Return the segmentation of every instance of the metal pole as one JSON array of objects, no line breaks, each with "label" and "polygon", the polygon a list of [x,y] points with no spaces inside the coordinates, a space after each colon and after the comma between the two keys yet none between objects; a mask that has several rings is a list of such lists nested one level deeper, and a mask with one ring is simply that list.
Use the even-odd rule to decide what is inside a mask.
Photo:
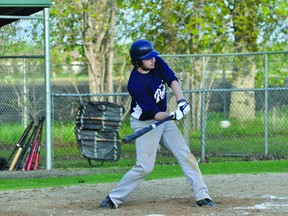
[{"label": "metal pole", "polygon": [[27,64],[25,58],[24,60],[24,64],[23,81],[23,124],[25,128],[27,127],[28,123],[28,98],[27,77]]},{"label": "metal pole", "polygon": [[205,88],[205,71],[204,66],[205,58],[203,55],[202,60],[202,84],[201,105],[201,160],[204,161],[205,161],[206,147],[206,114],[205,109],[206,111],[205,104],[206,93]]},{"label": "metal pole", "polygon": [[46,100],[46,119],[45,117],[46,125],[46,170],[50,170],[52,166],[52,156],[51,151],[52,147],[51,130],[51,93],[50,72],[50,27],[50,23],[49,8],[44,8],[44,12],[45,32],[45,76]]},{"label": "metal pole", "polygon": [[1,14],[0,19],[13,19],[17,20],[24,19],[43,19],[43,17],[37,16],[12,16],[8,15],[8,16],[6,15],[2,15]]},{"label": "metal pole", "polygon": [[264,68],[265,78],[265,93],[264,116],[264,141],[265,155],[269,154],[268,153],[268,88],[267,90],[268,86],[268,56],[269,55],[265,54],[265,64]]}]

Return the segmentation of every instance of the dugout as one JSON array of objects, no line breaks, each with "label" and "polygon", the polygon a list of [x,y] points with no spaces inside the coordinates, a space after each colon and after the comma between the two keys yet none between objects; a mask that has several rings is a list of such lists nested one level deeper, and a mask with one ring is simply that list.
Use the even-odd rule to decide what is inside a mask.
[{"label": "dugout", "polygon": [[[50,72],[50,46],[49,37],[50,31],[49,27],[50,23],[49,9],[52,4],[52,0],[2,0],[0,3],[0,31],[1,43],[0,58],[2,70],[7,73],[12,69],[22,74],[26,67],[24,63],[30,60],[32,65],[37,61],[38,70],[37,74],[41,73],[41,85],[44,91],[38,91],[43,97],[43,109],[45,114],[46,134],[46,169],[51,169],[51,159],[52,161],[51,150],[52,143],[51,140],[51,95]],[[32,29],[36,26],[35,22],[27,25],[20,22],[23,20],[35,20],[42,25],[42,28],[36,29],[38,28]],[[28,49],[31,44],[36,44],[32,41],[36,39],[40,45],[39,49],[36,53],[35,48]],[[10,87],[10,80],[14,80],[12,72],[7,84],[6,82],[6,88]],[[18,42],[13,43],[7,43],[7,39]],[[6,100],[14,101],[16,98],[9,98]],[[17,33],[17,29],[21,29],[21,33]],[[20,66],[19,62],[25,62]],[[22,43],[23,49],[20,48]],[[5,79],[1,76],[2,81]],[[4,108],[1,106],[2,112]],[[17,113],[13,116],[17,117]],[[20,92],[23,93],[23,88]],[[28,93],[28,100],[30,95]],[[16,62],[17,64],[11,62]],[[15,69],[17,65],[17,70]]]}]

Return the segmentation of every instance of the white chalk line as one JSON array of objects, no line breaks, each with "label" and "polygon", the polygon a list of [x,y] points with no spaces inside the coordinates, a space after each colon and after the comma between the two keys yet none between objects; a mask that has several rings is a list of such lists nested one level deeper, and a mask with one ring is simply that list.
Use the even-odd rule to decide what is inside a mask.
[{"label": "white chalk line", "polygon": [[281,197],[273,195],[264,195],[263,197],[270,200],[267,202],[261,203],[254,206],[244,207],[236,207],[233,209],[258,209],[260,210],[269,209],[281,207],[288,207],[288,201],[287,203],[288,197]]}]

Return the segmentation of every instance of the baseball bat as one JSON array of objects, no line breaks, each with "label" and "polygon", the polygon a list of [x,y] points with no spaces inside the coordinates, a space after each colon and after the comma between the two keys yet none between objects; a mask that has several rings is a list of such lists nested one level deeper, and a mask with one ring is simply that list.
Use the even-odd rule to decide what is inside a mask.
[{"label": "baseball bat", "polygon": [[[37,150],[34,163],[33,170],[37,170],[39,165],[40,157],[41,144],[42,134],[41,137],[40,137]],[[43,119],[43,123],[44,121],[46,119]],[[42,131],[43,133],[43,128]]]},{"label": "baseball bat", "polygon": [[[9,166],[9,170],[12,171],[14,168],[17,161],[17,158],[15,158],[16,157],[16,155],[18,153],[18,159],[21,153],[21,152],[19,152],[19,149],[23,147],[23,145],[34,123],[34,121],[31,121],[31,123],[26,127],[26,129],[25,129],[18,142],[15,146],[11,154],[10,154],[9,158],[8,158],[6,163],[9,164],[9,161],[11,160],[14,154],[15,154],[14,158],[13,158],[13,160],[10,166]],[[18,152],[15,154],[16,151]],[[17,150],[18,150],[18,151]],[[22,151],[22,150],[21,150]]]},{"label": "baseball bat", "polygon": [[131,142],[137,138],[141,136],[155,128],[165,122],[172,119],[174,115],[171,115],[167,117],[148,126],[127,136],[122,139],[123,144],[124,143],[128,143]]},{"label": "baseball bat", "polygon": [[27,151],[27,150],[31,144],[31,142],[35,137],[36,132],[37,130],[37,126],[34,126],[34,128],[31,135],[30,136],[27,142],[22,145],[18,150],[13,160],[14,161],[16,161],[13,168],[13,170],[11,166],[10,166],[9,170],[12,171],[12,170],[17,171],[20,166],[20,165],[22,162],[23,158],[24,158]]},{"label": "baseball bat", "polygon": [[[16,163],[17,168],[16,168],[13,170],[17,169],[20,164],[19,164],[25,157],[24,163],[23,161],[22,167],[21,167],[24,172],[26,167],[26,166],[28,162],[28,160],[30,156],[31,152],[35,142],[36,133],[39,129],[40,125],[39,122],[40,124],[40,120],[39,118],[37,125],[35,125],[33,132],[33,136],[30,137],[30,141],[26,144],[25,148],[25,152],[23,148],[23,150],[22,154],[19,159],[19,162]],[[23,155],[27,154],[26,155],[26,156]]]},{"label": "baseball bat", "polygon": [[42,135],[42,131],[43,127],[44,117],[42,117],[39,121],[38,125],[37,136],[35,140],[34,141],[32,149],[28,157],[28,158],[27,162],[26,167],[24,167],[26,171],[30,171],[31,169],[32,164],[34,157],[36,149],[37,148]]},{"label": "baseball bat", "polygon": [[11,153],[8,159],[7,160],[6,164],[10,164],[9,163],[15,153],[19,147],[20,147],[21,143],[25,142],[25,140],[27,137],[34,123],[34,121],[31,121],[29,125],[26,128],[21,136],[19,140],[14,147],[14,148]]},{"label": "baseball bat", "polygon": [[37,170],[38,168],[39,163],[40,159],[40,153],[41,145],[41,141],[40,139],[38,146],[35,158],[34,167],[33,165],[33,170]]},{"label": "baseball bat", "polygon": [[[14,170],[17,170],[20,164],[21,161],[22,163],[22,159],[24,159],[25,157],[25,159],[22,166],[22,170],[24,171],[30,154],[32,146],[33,140],[35,136],[34,133],[35,135],[36,127],[38,126],[34,126],[34,129],[31,136],[30,136],[29,140],[26,145],[23,149],[21,154],[15,166]],[[26,157],[25,155],[26,153]]]}]

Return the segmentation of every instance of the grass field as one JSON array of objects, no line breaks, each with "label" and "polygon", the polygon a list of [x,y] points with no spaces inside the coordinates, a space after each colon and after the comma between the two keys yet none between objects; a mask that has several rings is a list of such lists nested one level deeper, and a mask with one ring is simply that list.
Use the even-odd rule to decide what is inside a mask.
[{"label": "grass field", "polygon": [[[67,186],[82,184],[95,184],[100,183],[115,182],[119,181],[122,177],[131,167],[129,166],[123,167],[120,169],[116,167],[112,167],[90,168],[92,174],[86,175],[65,176],[61,175],[61,170],[59,169],[59,177],[42,177],[21,179],[1,179],[0,190],[14,190],[34,188],[54,187]],[[277,160],[273,161],[268,161],[232,162],[199,164],[203,175],[233,174],[248,174],[271,173],[288,173],[288,160]],[[184,176],[179,165],[156,165],[152,173],[148,176],[147,180],[157,179],[174,178]],[[69,172],[74,173],[71,168]],[[20,176],[22,171],[18,171]],[[34,173],[38,171],[30,171]]]},{"label": "grass field", "polygon": [[[205,146],[205,154],[210,162],[241,161],[246,160],[246,156],[255,156],[256,159],[265,156],[265,151],[268,150],[267,159],[288,159],[288,135],[286,132],[287,119],[276,127],[274,121],[269,128],[267,141],[264,136],[263,115],[258,114],[255,120],[245,124],[244,126],[239,122],[231,120],[231,127],[224,129],[219,127],[219,123],[222,117],[216,113],[209,113],[209,119],[208,117],[204,136],[200,131],[189,130],[190,149],[197,159],[201,158],[202,146]],[[87,161],[80,154],[76,141],[74,131],[75,123],[72,121],[67,123],[59,122],[53,122],[53,154],[54,160],[53,162],[54,168],[89,168]],[[0,134],[1,132],[0,143],[1,157],[7,158],[23,132],[24,129],[20,124],[0,124]],[[135,153],[135,144],[121,145],[121,159],[111,164],[105,162],[104,167],[121,167],[130,166],[134,163]],[[176,164],[176,159],[162,148],[158,155],[156,164],[160,165],[165,164]],[[132,132],[127,119],[122,124],[119,133],[122,138]],[[43,169],[45,166],[45,143],[41,148],[41,161]],[[184,125],[178,122],[180,130],[183,131]],[[43,144],[45,141],[45,129],[43,132]],[[203,145],[203,138],[205,141],[205,145]]]}]

